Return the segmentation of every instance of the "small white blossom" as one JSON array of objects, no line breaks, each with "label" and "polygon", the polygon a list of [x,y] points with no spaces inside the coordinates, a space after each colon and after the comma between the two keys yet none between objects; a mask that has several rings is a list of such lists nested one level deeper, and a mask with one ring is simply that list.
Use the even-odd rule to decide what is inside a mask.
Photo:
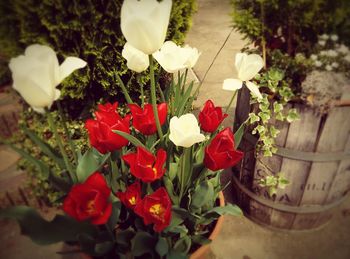
[{"label": "small white blossom", "polygon": [[330,65],[334,68],[338,68],[339,66],[340,65],[336,62],[334,62]]},{"label": "small white blossom", "polygon": [[330,50],[332,49],[328,50],[326,53],[326,56],[331,57],[337,57],[338,55],[338,53],[334,50]]},{"label": "small white blossom", "polygon": [[344,58],[345,61],[349,63],[350,63],[350,54],[347,54]]},{"label": "small white blossom", "polygon": [[338,52],[344,54],[350,53],[349,52],[349,48],[343,44],[341,44],[337,49]]},{"label": "small white blossom", "polygon": [[317,61],[317,55],[313,54],[310,56],[311,59],[315,61],[316,59]]},{"label": "small white blossom", "polygon": [[326,65],[325,68],[327,71],[332,71],[333,69],[334,68],[330,65]]},{"label": "small white blossom", "polygon": [[325,34],[322,34],[322,35],[318,37],[323,40],[328,40],[329,39],[329,35]]},{"label": "small white blossom", "polygon": [[315,64],[316,67],[321,67],[322,66],[322,62],[317,60],[316,60],[314,64]]},{"label": "small white blossom", "polygon": [[330,38],[331,38],[332,41],[337,41],[339,37],[335,34],[332,34]]}]

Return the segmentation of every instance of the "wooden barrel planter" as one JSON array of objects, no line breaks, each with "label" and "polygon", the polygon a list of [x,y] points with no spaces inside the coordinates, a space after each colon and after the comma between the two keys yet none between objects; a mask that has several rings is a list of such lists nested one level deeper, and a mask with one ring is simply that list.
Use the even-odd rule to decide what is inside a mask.
[{"label": "wooden barrel planter", "polygon": [[[255,153],[255,146],[257,138],[249,133],[249,127],[244,135],[239,148],[245,152],[245,156],[240,165],[234,169],[233,179],[236,202],[241,206],[246,216],[255,222],[275,229],[302,230],[314,229],[325,225],[332,217],[335,208],[346,198],[350,191],[350,105],[334,106],[327,114],[319,115],[311,108],[303,104],[293,104],[292,107],[297,109],[301,119],[290,124],[278,122],[273,124],[281,131],[276,140],[279,152],[268,158],[257,159]],[[268,194],[267,190],[258,184],[259,179],[266,174],[266,170],[282,173],[291,183],[284,189],[278,189],[276,194],[271,198]],[[242,88],[239,93],[234,126],[236,128],[247,118],[252,108],[249,103],[249,90]]]}]

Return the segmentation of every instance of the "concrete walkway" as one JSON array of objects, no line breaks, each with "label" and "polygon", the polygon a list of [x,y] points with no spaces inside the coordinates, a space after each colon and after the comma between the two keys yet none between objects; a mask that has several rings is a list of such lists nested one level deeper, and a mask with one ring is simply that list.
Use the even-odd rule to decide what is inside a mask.
[{"label": "concrete walkway", "polygon": [[[223,229],[216,240],[212,244],[213,253],[208,257],[214,259],[229,259],[233,258],[246,259],[344,259],[350,258],[350,199],[341,206],[333,220],[323,229],[300,233],[272,231],[259,226],[244,217],[226,217]],[[232,30],[230,13],[232,9],[228,0],[198,0],[198,11],[194,17],[193,26],[187,37],[186,43],[198,49],[203,53],[194,69],[195,75],[203,82],[200,94],[195,104],[195,108],[200,108],[207,99],[212,99],[215,104],[226,107],[233,93],[222,90],[222,83],[224,79],[237,76],[234,67],[234,56],[245,44],[238,33]],[[30,258],[34,259],[61,258],[56,252],[60,250],[61,244],[51,246],[41,247],[34,244],[26,237],[20,235],[18,226],[14,223],[5,223],[0,224],[1,231],[0,244],[0,258],[23,259]],[[230,118],[225,125],[232,125],[234,109],[229,110]],[[0,155],[0,161],[8,161],[1,150]],[[231,198],[228,193],[227,199]]]}]

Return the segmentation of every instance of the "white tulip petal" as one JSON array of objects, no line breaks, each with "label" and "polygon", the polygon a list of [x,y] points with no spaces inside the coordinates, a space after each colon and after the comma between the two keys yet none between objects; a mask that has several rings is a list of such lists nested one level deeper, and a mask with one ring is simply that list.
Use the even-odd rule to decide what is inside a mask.
[{"label": "white tulip petal", "polygon": [[127,64],[128,68],[134,71],[139,73],[145,71],[149,66],[149,60],[148,55],[147,55],[141,51],[135,48],[130,44],[126,43],[122,51],[122,56],[127,60]]},{"label": "white tulip petal", "polygon": [[59,82],[57,82],[57,86],[60,83],[75,70],[78,69],[85,67],[87,64],[85,61],[79,58],[75,57],[67,57],[64,62],[60,65],[59,70]]},{"label": "white tulip petal", "polygon": [[256,54],[251,54],[243,57],[243,59],[240,63],[240,66],[236,67],[236,68],[238,72],[238,78],[243,81],[246,81],[250,80],[256,76],[259,71],[263,68],[263,61],[262,57]]},{"label": "white tulip petal", "polygon": [[181,146],[187,148],[191,147],[193,144],[198,143],[199,143],[205,140],[205,136],[202,134],[196,134],[194,135],[189,135],[184,137],[183,139],[179,140],[177,146]]},{"label": "white tulip petal", "polygon": [[55,89],[55,93],[54,98],[55,101],[59,99],[60,97],[61,91],[59,89]]},{"label": "white tulip petal", "polygon": [[238,73],[239,69],[242,65],[243,60],[247,57],[247,54],[245,53],[237,53],[235,57],[235,66]]},{"label": "white tulip petal", "polygon": [[121,10],[121,21],[120,23],[122,32],[127,41],[133,46],[146,54],[152,54],[160,48],[165,40],[168,24],[169,24],[172,1],[170,0],[163,0],[161,3],[156,0],[141,1],[133,0],[124,0]]},{"label": "white tulip petal", "polygon": [[174,73],[182,69],[186,68],[188,61],[190,57],[190,52],[181,47],[176,45],[173,41],[168,41],[163,44],[163,45],[160,50],[154,53],[153,52],[153,56],[162,67],[165,70],[169,73]]},{"label": "white tulip petal", "polygon": [[44,108],[32,107],[33,110],[38,113],[43,114],[45,113],[45,109]]},{"label": "white tulip petal", "polygon": [[247,81],[246,84],[247,88],[250,90],[251,94],[259,99],[262,99],[263,98],[261,94],[257,85],[249,81]]},{"label": "white tulip petal", "polygon": [[243,84],[243,81],[239,80],[240,79],[236,79],[228,78],[230,79],[225,79],[223,83],[223,89],[226,90],[231,91],[235,91],[241,89]]}]

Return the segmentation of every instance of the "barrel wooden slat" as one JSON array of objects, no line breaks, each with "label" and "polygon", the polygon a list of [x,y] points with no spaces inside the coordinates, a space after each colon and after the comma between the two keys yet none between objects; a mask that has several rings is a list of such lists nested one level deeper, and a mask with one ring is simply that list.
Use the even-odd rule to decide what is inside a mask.
[{"label": "barrel wooden slat", "polygon": [[[346,143],[344,140],[346,140],[349,134],[348,129],[350,129],[350,115],[349,117],[350,107],[335,107],[328,115],[322,131],[321,131],[317,145],[316,152],[335,152],[344,151]],[[302,194],[302,198],[299,205],[300,206],[308,204],[324,204],[334,178],[335,178],[339,165],[339,161],[334,161],[330,162],[313,162],[310,170],[308,174],[308,178],[304,186]],[[319,218],[320,215],[316,214],[314,215],[297,215],[293,223],[293,229],[303,229],[307,226],[311,226],[316,227],[323,223]]]}]

